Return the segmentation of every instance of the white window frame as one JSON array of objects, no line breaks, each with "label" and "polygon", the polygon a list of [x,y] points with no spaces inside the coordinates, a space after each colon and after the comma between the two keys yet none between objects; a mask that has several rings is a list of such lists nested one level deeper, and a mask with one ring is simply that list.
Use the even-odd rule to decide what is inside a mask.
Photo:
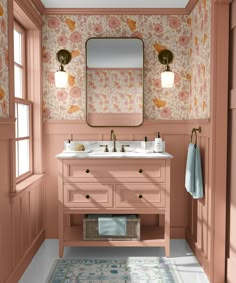
[{"label": "white window frame", "polygon": [[[21,47],[21,55],[22,59],[20,64],[14,61],[14,70],[16,66],[22,69],[22,97],[15,97],[15,111],[17,111],[18,107],[16,106],[20,104],[23,105],[28,105],[29,107],[29,131],[28,136],[21,137],[15,136],[15,146],[18,147],[18,150],[16,150],[16,183],[17,183],[28,177],[33,174],[33,155],[32,144],[33,146],[32,115],[33,104],[32,102],[28,100],[27,93],[27,58],[26,53],[27,55],[26,44],[26,31],[20,24],[15,21],[14,22],[14,30],[22,34]],[[29,159],[29,170],[20,175],[18,175],[18,174],[20,170],[19,158],[19,141],[23,141],[21,140],[28,140],[29,142],[29,149],[28,153]],[[18,127],[19,125],[17,119],[16,120],[16,133],[18,133]],[[19,113],[16,113],[16,117],[18,117]]]}]

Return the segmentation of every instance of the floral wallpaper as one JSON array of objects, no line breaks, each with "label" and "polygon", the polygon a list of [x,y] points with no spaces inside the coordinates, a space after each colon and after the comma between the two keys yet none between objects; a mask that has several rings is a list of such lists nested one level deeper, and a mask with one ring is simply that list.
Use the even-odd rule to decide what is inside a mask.
[{"label": "floral wallpaper", "polygon": [[8,117],[9,115],[9,100],[8,81],[8,47],[7,49],[8,44],[8,40],[7,19],[7,0],[0,0],[0,118],[3,117]]},{"label": "floral wallpaper", "polygon": [[[162,119],[175,120],[201,118],[208,118],[209,114],[210,84],[209,75],[210,55],[210,0],[200,0],[190,15],[85,15],[56,15],[44,16],[43,39],[44,90],[43,97],[44,104],[43,111],[44,119],[80,119],[85,120],[86,99],[85,57],[85,41],[91,37],[140,37],[144,42],[144,118],[157,120]],[[64,48],[70,50],[72,54],[72,61],[64,67],[69,73],[69,87],[65,89],[55,89],[54,84],[54,73],[58,68],[59,64],[56,60],[55,55],[57,51]],[[164,68],[158,60],[158,53],[165,48],[170,49],[174,54],[174,60],[170,66],[175,74],[175,87],[170,89],[161,89],[160,75]],[[95,108],[94,102],[91,102]]]},{"label": "floral wallpaper", "polygon": [[211,46],[211,40],[210,36],[211,32],[211,0],[200,0],[194,9],[191,14],[191,39],[190,52],[191,76],[191,84],[189,106],[189,118],[191,119],[210,118],[210,76],[211,72],[210,68]]},{"label": "floral wallpaper", "polygon": [[87,71],[87,108],[89,113],[134,113],[141,113],[143,105],[143,80],[142,69],[109,69],[89,68]]}]

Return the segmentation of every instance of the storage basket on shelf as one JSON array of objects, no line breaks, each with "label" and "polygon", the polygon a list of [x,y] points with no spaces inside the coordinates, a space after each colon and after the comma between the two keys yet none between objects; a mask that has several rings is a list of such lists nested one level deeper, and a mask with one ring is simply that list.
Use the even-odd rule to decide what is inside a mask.
[{"label": "storage basket on shelf", "polygon": [[[88,214],[84,216],[83,221],[83,239],[86,240],[140,240],[140,219],[139,215],[133,215],[135,214],[129,215],[90,215]],[[108,235],[100,234],[99,231],[99,219],[109,219],[107,218],[111,219],[112,217],[117,218],[125,218],[125,223],[126,225],[125,230],[125,234],[123,235]]]}]

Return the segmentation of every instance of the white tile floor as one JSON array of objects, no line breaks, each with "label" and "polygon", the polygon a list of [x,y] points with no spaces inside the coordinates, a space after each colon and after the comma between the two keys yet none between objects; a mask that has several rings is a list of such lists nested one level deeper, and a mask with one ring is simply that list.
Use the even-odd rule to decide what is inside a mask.
[{"label": "white tile floor", "polygon": [[[209,283],[204,272],[185,240],[171,240],[171,260],[176,264],[181,276],[183,283]],[[46,282],[47,277],[52,266],[56,258],[58,258],[58,240],[46,239],[40,248],[18,283],[42,283]],[[99,247],[99,248],[72,247],[72,248],[69,247],[64,249],[64,258],[87,257],[118,257],[141,256],[164,256],[164,248],[142,248],[144,247],[136,248],[112,248],[108,247],[104,248]]]}]

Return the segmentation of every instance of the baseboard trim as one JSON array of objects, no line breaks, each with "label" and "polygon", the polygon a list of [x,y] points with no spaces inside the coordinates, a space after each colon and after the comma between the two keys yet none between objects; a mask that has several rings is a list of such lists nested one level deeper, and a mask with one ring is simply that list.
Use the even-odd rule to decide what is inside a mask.
[{"label": "baseboard trim", "polygon": [[204,270],[204,271],[210,281],[212,279],[212,275],[210,271],[210,261],[207,257],[205,253],[197,246],[197,244],[194,239],[190,234],[188,231],[186,231],[185,238],[193,252]]},{"label": "baseboard trim", "polygon": [[6,283],[17,283],[23,274],[29,264],[38,250],[41,245],[45,239],[45,230],[43,229],[39,234],[35,240],[32,244],[31,247],[28,251],[16,266],[14,270],[12,272],[9,277],[6,281]]}]

